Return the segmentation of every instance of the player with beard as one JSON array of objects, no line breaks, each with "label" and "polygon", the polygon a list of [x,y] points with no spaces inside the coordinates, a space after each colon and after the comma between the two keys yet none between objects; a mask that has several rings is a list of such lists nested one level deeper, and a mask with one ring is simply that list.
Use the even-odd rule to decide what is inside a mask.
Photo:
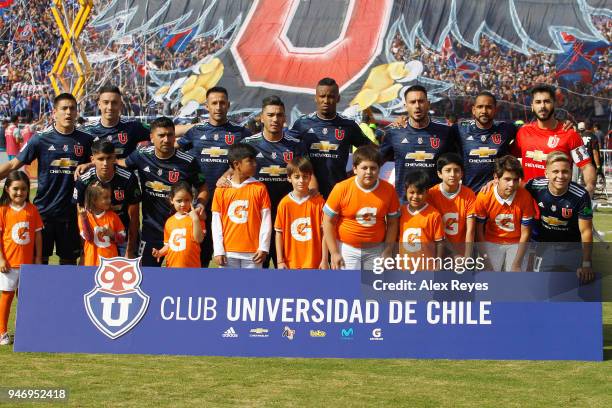
[{"label": "player with beard", "polygon": [[371,143],[354,121],[337,113],[337,104],[340,100],[339,88],[335,80],[331,78],[323,78],[316,85],[315,96],[316,112],[303,116],[296,121],[290,131],[291,135],[303,141],[308,149],[309,156],[314,168],[314,173],[319,183],[318,190],[326,199],[335,184],[345,179],[347,175],[346,168],[351,146],[357,147]]},{"label": "player with beard", "polygon": [[[209,112],[209,119],[205,122],[191,127],[182,138],[177,139],[176,146],[180,148],[196,158],[200,166],[200,172],[204,175],[209,191],[209,197],[213,197],[217,181],[228,168],[227,154],[230,146],[240,142],[246,137],[251,135],[250,131],[243,127],[229,121],[227,116],[230,106],[227,90],[222,87],[213,87],[206,92],[206,107]],[[206,268],[212,258],[213,249],[212,234],[208,233],[201,245],[201,266]],[[211,232],[211,224],[212,216],[211,207],[212,199],[205,208],[206,216],[206,230]]]},{"label": "player with beard", "polygon": [[528,181],[536,177],[544,176],[547,154],[553,151],[563,151],[579,167],[582,173],[586,189],[592,197],[595,186],[596,171],[591,162],[588,151],[581,138],[574,130],[564,130],[561,122],[554,118],[555,106],[555,89],[549,86],[543,85],[532,88],[532,110],[536,117],[536,122],[523,126],[518,132],[515,143],[512,149],[514,155],[521,158],[524,171],[524,181]]},{"label": "player with beard", "polygon": [[429,177],[430,187],[440,182],[436,169],[436,162],[441,154],[451,151],[456,152],[458,136],[457,127],[434,122],[429,118],[429,110],[430,104],[427,97],[427,91],[422,85],[413,85],[407,89],[404,95],[406,109],[408,113],[408,123],[402,126],[390,127],[386,129],[380,150],[385,159],[395,161],[395,186],[398,197],[402,200],[405,194],[404,183],[406,175],[413,170],[421,169],[426,171]]}]

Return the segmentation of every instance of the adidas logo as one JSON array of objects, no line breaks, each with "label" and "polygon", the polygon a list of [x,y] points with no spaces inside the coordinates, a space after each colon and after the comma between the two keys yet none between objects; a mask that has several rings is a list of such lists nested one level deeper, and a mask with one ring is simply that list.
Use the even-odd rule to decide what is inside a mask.
[{"label": "adidas logo", "polygon": [[316,132],[312,129],[314,128],[310,128],[307,133],[314,133]]},{"label": "adidas logo", "polygon": [[149,166],[146,166],[143,170],[143,171],[148,172],[150,172],[150,170]]},{"label": "adidas logo", "polygon": [[235,328],[231,327],[225,331],[222,335],[223,338],[237,338],[238,336],[238,335],[234,329]]},{"label": "adidas logo", "polygon": [[56,150],[54,146],[52,144],[48,149],[48,151],[54,151]]},{"label": "adidas logo", "polygon": [[200,138],[200,140],[207,140],[207,139],[206,135],[202,135]]},{"label": "adidas logo", "polygon": [[400,142],[403,144],[407,144],[408,142],[409,141],[405,138]]},{"label": "adidas logo", "polygon": [[542,208],[544,208],[544,206],[542,202],[539,202],[538,205],[539,206]]},{"label": "adidas logo", "polygon": [[256,156],[256,158],[262,158],[264,157],[262,153],[260,151]]},{"label": "adidas logo", "polygon": [[469,136],[465,139],[468,141],[472,141],[474,140],[473,136],[469,135],[471,136]]}]

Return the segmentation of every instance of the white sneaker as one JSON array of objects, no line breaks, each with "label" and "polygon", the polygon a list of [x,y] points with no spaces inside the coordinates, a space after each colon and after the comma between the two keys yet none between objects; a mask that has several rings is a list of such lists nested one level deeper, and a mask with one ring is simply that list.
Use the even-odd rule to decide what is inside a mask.
[{"label": "white sneaker", "polygon": [[9,345],[12,343],[10,338],[8,334],[8,332],[4,333],[5,334],[0,335],[0,345]]}]

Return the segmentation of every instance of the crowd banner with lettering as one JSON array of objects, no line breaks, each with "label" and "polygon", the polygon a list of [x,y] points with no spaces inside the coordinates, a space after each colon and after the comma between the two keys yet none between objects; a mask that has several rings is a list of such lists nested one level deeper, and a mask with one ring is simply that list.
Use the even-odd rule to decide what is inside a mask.
[{"label": "crowd banner with lettering", "polygon": [[[14,351],[29,352],[121,353],[225,356],[373,358],[525,359],[602,360],[602,308],[598,293],[602,287],[598,281],[567,293],[557,302],[534,292],[550,290],[551,274],[482,272],[377,274],[359,271],[187,269],[139,268],[137,261],[116,258],[103,261],[102,267],[46,266],[24,265],[22,269]],[[525,296],[495,298],[503,287],[511,287],[514,292],[526,287]]]}]

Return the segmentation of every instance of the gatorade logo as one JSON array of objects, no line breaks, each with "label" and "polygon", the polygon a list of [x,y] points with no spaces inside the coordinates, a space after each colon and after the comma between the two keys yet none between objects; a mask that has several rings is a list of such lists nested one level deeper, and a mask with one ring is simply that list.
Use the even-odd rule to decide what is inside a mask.
[{"label": "gatorade logo", "polygon": [[404,232],[402,236],[402,244],[404,249],[409,252],[416,252],[421,250],[421,239],[422,233],[421,228],[407,228]]},{"label": "gatorade logo", "polygon": [[301,218],[298,218],[291,223],[291,234],[294,239],[298,241],[303,242],[308,241],[312,239],[312,232],[311,221],[310,217],[305,217]]},{"label": "gatorade logo", "polygon": [[356,219],[358,223],[364,226],[369,227],[376,225],[376,220],[377,208],[373,207],[364,207],[359,210],[356,214]]},{"label": "gatorade logo", "polygon": [[511,232],[515,231],[515,227],[512,214],[500,214],[495,217],[495,222],[498,227],[504,231]]},{"label": "gatorade logo", "polygon": [[247,222],[248,210],[248,200],[234,200],[229,206],[228,211],[228,215],[231,221],[238,224],[242,224]]},{"label": "gatorade logo", "polygon": [[26,245],[31,242],[29,230],[29,222],[18,222],[12,227],[11,234],[12,240],[17,244],[22,245]]},{"label": "gatorade logo", "polygon": [[445,233],[449,235],[457,235],[459,230],[458,217],[458,213],[447,213],[443,215],[443,220],[445,228]]},{"label": "gatorade logo", "polygon": [[171,249],[176,252],[182,251],[186,249],[186,238],[187,232],[186,228],[177,228],[172,231],[170,235],[168,244]]},{"label": "gatorade logo", "polygon": [[107,231],[107,227],[106,225],[104,226],[95,226],[94,229],[94,242],[97,247],[102,248],[107,248],[111,245],[109,236],[105,235],[106,229]]}]

